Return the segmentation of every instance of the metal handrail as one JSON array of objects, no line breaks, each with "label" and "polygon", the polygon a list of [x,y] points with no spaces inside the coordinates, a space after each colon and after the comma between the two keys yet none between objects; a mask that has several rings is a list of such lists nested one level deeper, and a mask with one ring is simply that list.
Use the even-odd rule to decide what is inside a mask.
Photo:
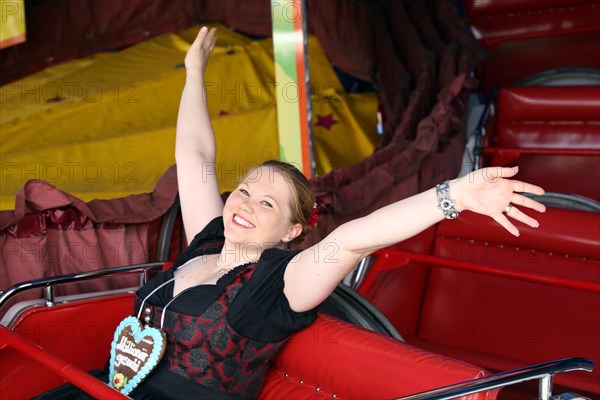
[{"label": "metal handrail", "polygon": [[144,284],[148,279],[148,273],[151,271],[160,270],[165,262],[153,262],[148,263],[126,266],[105,269],[71,274],[26,281],[12,286],[4,291],[0,291],[0,309],[13,295],[30,289],[43,288],[44,290],[46,305],[50,306],[54,305],[54,296],[52,288],[56,285],[90,280],[136,273],[140,273],[140,286]]},{"label": "metal handrail", "polygon": [[[479,392],[492,390],[536,379],[540,380],[538,400],[550,400],[551,396],[553,376],[558,373],[579,370],[591,372],[594,368],[594,363],[590,360],[582,358],[568,358],[535,365],[492,375],[479,379],[464,382],[400,398],[402,400],[408,400],[425,399],[434,400],[451,399]],[[20,283],[9,288],[4,292],[0,292],[0,309],[9,298],[18,293],[26,290],[38,288],[45,288],[47,294],[52,292],[51,288],[55,285],[136,273],[140,273],[140,283],[143,284],[147,280],[149,272],[162,269],[164,262],[148,263],[72,274],[34,280]],[[46,298],[46,305],[52,305],[54,298]]]},{"label": "metal handrail", "polygon": [[0,346],[9,346],[34,362],[41,365],[67,381],[95,398],[110,399],[130,399],[85,371],[59,357],[48,352],[39,346],[24,338],[20,335],[0,325]]},{"label": "metal handrail", "polygon": [[600,149],[592,149],[584,148],[580,149],[566,148],[545,148],[533,147],[529,148],[525,147],[487,147],[482,150],[486,154],[515,155],[525,154],[542,155],[588,156],[596,156],[600,155]]},{"label": "metal handrail", "polygon": [[557,360],[513,370],[492,375],[482,378],[451,385],[405,397],[399,398],[402,400],[414,400],[418,399],[437,400],[451,399],[476,393],[500,388],[536,379],[540,379],[538,398],[540,400],[549,400],[551,397],[553,376],[558,373],[562,373],[577,370],[582,370],[590,372],[594,369],[594,364],[591,360],[583,358],[567,358],[565,359]]},{"label": "metal handrail", "polygon": [[479,120],[477,125],[473,133],[475,136],[475,143],[472,151],[474,156],[471,168],[472,172],[481,167],[481,158],[484,149],[482,140],[486,132],[486,126],[493,115],[494,111],[494,103],[496,96],[496,90],[492,89],[487,99]]},{"label": "metal handrail", "polygon": [[[413,262],[421,263],[453,269],[480,273],[492,276],[515,279],[521,281],[539,283],[559,287],[594,293],[600,293],[600,283],[589,281],[562,277],[531,272],[525,272],[517,270],[503,268],[489,264],[484,264],[448,258],[430,254],[396,250],[387,250],[383,249],[378,251],[375,255],[386,255],[397,256],[399,261],[404,263]],[[376,274],[371,274],[364,279],[361,289],[368,288],[373,284]],[[379,272],[385,271],[401,267],[400,265],[389,265],[382,267],[374,264],[374,271]]]},{"label": "metal handrail", "polygon": [[157,261],[167,261],[169,257],[170,247],[174,228],[180,209],[179,195],[177,194],[173,203],[167,212],[163,217],[157,243]]}]

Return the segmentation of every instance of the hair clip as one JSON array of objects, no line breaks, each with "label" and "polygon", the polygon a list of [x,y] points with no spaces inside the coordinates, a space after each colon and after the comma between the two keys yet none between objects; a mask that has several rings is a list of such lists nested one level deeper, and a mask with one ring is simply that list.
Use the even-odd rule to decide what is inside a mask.
[{"label": "hair clip", "polygon": [[312,209],[311,214],[309,217],[307,221],[307,225],[312,229],[316,227],[318,220],[318,210],[317,203],[315,202]]}]

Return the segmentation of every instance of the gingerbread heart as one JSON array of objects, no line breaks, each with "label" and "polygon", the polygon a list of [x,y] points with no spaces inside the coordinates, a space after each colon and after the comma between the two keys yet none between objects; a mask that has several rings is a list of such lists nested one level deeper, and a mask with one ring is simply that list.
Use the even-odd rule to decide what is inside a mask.
[{"label": "gingerbread heart", "polygon": [[127,396],[157,366],[164,353],[166,345],[165,334],[161,330],[154,328],[143,328],[137,318],[130,316],[122,321],[116,329],[111,346],[109,370],[109,385]]}]

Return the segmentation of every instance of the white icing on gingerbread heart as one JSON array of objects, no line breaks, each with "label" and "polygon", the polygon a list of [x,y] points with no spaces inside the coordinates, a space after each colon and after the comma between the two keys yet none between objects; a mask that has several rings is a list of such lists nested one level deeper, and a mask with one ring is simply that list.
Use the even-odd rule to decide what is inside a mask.
[{"label": "white icing on gingerbread heart", "polygon": [[127,396],[155,368],[164,354],[166,341],[164,332],[155,328],[142,328],[138,319],[130,315],[122,321],[116,329],[111,346],[109,369],[109,385]]}]

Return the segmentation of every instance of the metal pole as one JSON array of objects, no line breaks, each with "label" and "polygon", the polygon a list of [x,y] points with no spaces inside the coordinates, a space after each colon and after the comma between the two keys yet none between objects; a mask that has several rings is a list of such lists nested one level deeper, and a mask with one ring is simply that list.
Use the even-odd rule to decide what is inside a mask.
[{"label": "metal pole", "polygon": [[310,179],[313,175],[313,163],[310,122],[311,106],[310,108],[309,73],[307,55],[307,31],[305,19],[305,0],[271,0],[271,4],[273,27],[273,42],[275,61],[276,94],[280,153],[280,159],[295,165]]},{"label": "metal pole", "polygon": [[552,395],[553,378],[552,375],[544,375],[539,381],[538,400],[549,400]]}]

